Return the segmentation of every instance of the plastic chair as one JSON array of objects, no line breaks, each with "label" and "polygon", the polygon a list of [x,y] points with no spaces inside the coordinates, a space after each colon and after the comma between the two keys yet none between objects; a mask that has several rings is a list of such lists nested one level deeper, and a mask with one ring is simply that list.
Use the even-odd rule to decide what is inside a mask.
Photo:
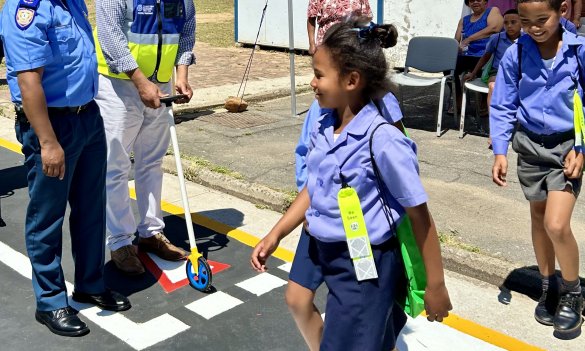
[{"label": "plastic chair", "polygon": [[475,80],[465,82],[463,85],[462,94],[462,105],[461,110],[460,123],[459,138],[463,138],[464,134],[464,125],[466,110],[467,90],[471,90],[479,93],[483,93],[487,94],[489,90],[488,85],[483,82],[480,78],[473,79]]},{"label": "plastic chair", "polygon": [[[445,86],[448,80],[451,80],[452,90],[455,91],[455,82],[453,77],[457,61],[459,43],[454,38],[438,37],[426,37],[422,36],[413,38],[409,42],[404,70],[402,74],[396,74],[392,76],[392,81],[399,86],[403,86],[424,87],[433,85],[437,83],[441,83],[439,106],[437,118],[437,137],[441,136],[442,129],[441,128],[444,100]],[[414,74],[409,71],[412,68],[427,73],[441,73],[448,70],[450,74],[440,78],[436,77],[427,77]],[[454,118],[457,119],[457,107],[454,101]],[[401,95],[401,106],[402,104],[402,92]]]}]

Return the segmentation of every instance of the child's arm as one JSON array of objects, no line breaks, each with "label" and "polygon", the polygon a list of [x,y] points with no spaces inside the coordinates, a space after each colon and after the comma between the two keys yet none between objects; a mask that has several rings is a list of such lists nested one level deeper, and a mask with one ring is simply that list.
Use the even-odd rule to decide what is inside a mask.
[{"label": "child's arm", "polygon": [[495,157],[494,164],[492,168],[492,178],[495,183],[500,186],[506,186],[506,178],[508,165],[507,158],[507,152],[512,133],[517,120],[516,114],[520,105],[519,88],[519,82],[518,53],[519,45],[514,45],[507,49],[501,61],[496,78],[496,82],[490,106],[490,136],[492,140],[492,145]]},{"label": "child's arm", "polygon": [[447,289],[445,285],[444,274],[439,242],[436,228],[426,203],[413,207],[405,208],[412,224],[414,235],[423,258],[427,275],[427,286],[425,292],[425,307],[428,320],[441,322],[443,318],[448,316],[448,311],[452,309],[451,303]]},{"label": "child's arm", "polygon": [[492,53],[490,53],[486,51],[486,52],[480,59],[474,68],[473,71],[465,75],[463,79],[465,81],[472,80],[476,78],[478,74],[489,60],[492,56]]},{"label": "child's arm", "polygon": [[467,46],[470,42],[486,38],[496,33],[500,32],[503,26],[503,18],[498,8],[497,7],[493,7],[490,12],[487,19],[487,27],[471,35],[463,40],[462,46]]},{"label": "child's arm", "polygon": [[253,269],[259,272],[266,272],[266,262],[269,256],[275,251],[278,246],[279,242],[298,226],[302,223],[305,217],[305,213],[309,207],[310,201],[306,186],[299,194],[286,212],[267,235],[255,247],[250,258],[250,262]]},{"label": "child's arm", "polygon": [[321,109],[316,99],[310,107],[305,118],[296,148],[295,149],[295,173],[297,188],[301,191],[305,186],[307,178],[307,170],[306,159],[310,146],[310,132],[314,129],[321,114]]}]

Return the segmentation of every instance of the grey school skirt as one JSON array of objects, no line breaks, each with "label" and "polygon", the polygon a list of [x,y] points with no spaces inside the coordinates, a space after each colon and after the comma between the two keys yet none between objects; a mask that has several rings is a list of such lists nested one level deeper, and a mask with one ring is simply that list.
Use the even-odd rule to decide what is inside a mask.
[{"label": "grey school skirt", "polygon": [[546,200],[549,191],[564,191],[568,185],[570,187],[575,197],[578,197],[581,186],[582,178],[576,179],[569,179],[564,175],[563,170],[564,160],[566,156],[574,147],[574,135],[572,131],[563,133],[559,133],[549,136],[536,135],[520,126],[515,134],[512,144],[513,150],[518,154],[517,171],[522,190],[527,200],[532,201],[542,201]]}]

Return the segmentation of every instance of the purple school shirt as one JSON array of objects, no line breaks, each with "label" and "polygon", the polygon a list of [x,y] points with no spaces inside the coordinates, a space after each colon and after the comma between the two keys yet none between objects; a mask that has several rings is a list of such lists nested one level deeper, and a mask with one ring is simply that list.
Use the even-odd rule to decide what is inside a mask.
[{"label": "purple school shirt", "polygon": [[493,54],[492,68],[497,70],[500,62],[504,54],[509,47],[514,43],[508,36],[506,32],[499,32],[491,36],[486,47],[486,53]]},{"label": "purple school shirt", "polygon": [[[328,113],[329,109],[321,109],[316,98],[307,113],[295,151],[295,172],[297,188],[299,192],[304,188],[307,180],[306,161],[306,157],[310,142],[310,133],[316,123],[324,113]],[[388,92],[381,100],[376,102],[383,117],[391,123],[395,123],[401,120],[403,117],[398,101],[392,92]]]},{"label": "purple school shirt", "polygon": [[[511,46],[505,53],[498,70],[495,87],[490,106],[490,125],[493,150],[495,155],[506,155],[514,126],[518,122],[525,128],[537,134],[546,135],[570,130],[574,128],[573,115],[573,99],[574,89],[578,88],[582,97],[582,90],[578,83],[579,79],[578,64],[575,55],[577,51],[580,66],[585,65],[585,39],[563,30],[562,38],[563,42],[561,48],[557,53],[553,69],[549,70],[545,67],[537,46],[533,39],[528,35],[524,35],[519,38],[518,43]],[[522,44],[522,79],[518,83],[518,44]]]},{"label": "purple school shirt", "polygon": [[[309,233],[317,239],[326,242],[345,241],[345,235],[336,196],[341,188],[341,173],[347,183],[357,191],[362,206],[371,244],[381,244],[390,238],[392,234],[380,201],[370,157],[369,146],[370,135],[377,125],[388,122],[379,113],[375,105],[370,101],[344,129],[335,142],[333,137],[336,114],[332,111],[323,115],[311,133],[311,139],[307,162],[308,174],[307,187],[311,203],[306,213]],[[386,198],[390,206],[393,220],[398,225],[405,213],[404,207],[413,207],[427,202],[428,197],[421,183],[416,153],[416,144],[393,125],[384,125],[376,131],[373,142],[374,153],[385,187]]]}]

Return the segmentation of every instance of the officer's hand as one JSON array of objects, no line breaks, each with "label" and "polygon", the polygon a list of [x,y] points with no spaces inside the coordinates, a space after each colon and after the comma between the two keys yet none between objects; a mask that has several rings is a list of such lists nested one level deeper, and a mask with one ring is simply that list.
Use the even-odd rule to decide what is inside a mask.
[{"label": "officer's hand", "polygon": [[58,177],[60,181],[64,179],[65,171],[65,157],[64,152],[60,144],[56,140],[55,142],[47,143],[41,146],[41,155],[43,170],[44,174],[49,177]]},{"label": "officer's hand", "polygon": [[188,103],[191,99],[193,95],[193,92],[191,87],[188,81],[186,80],[177,79],[176,83],[175,84],[175,88],[178,93],[179,94],[183,94],[187,96],[187,98],[178,99],[175,103],[180,104]]},{"label": "officer's hand", "polygon": [[507,186],[506,177],[507,173],[508,163],[507,159],[505,155],[496,155],[494,163],[492,170],[492,176],[493,182],[500,186]]},{"label": "officer's hand", "polygon": [[571,150],[565,158],[563,171],[566,177],[570,179],[577,179],[581,177],[583,168],[584,161],[584,157],[582,153],[578,152],[577,154],[575,150]]},{"label": "officer's hand", "polygon": [[155,109],[160,107],[161,105],[160,101],[160,97],[166,96],[161,91],[157,85],[152,82],[146,80],[141,84],[139,85],[138,90],[139,95],[142,101],[147,107]]},{"label": "officer's hand", "polygon": [[265,272],[267,268],[266,267],[266,262],[269,257],[276,249],[278,247],[279,241],[272,236],[273,235],[268,234],[265,238],[260,241],[255,247],[251,255],[250,261],[252,268],[258,272]]}]

